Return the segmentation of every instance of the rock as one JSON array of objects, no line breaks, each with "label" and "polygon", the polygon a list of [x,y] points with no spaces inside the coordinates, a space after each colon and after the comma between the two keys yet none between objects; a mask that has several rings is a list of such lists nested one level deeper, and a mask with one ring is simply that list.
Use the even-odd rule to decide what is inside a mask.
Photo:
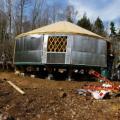
[{"label": "rock", "polygon": [[16,69],[15,74],[16,75],[20,75],[20,71],[17,71]]},{"label": "rock", "polygon": [[36,117],[40,119],[41,115],[40,117],[40,113],[39,115],[38,113]]},{"label": "rock", "polygon": [[51,118],[47,119],[50,120],[54,120]]},{"label": "rock", "polygon": [[20,118],[16,118],[16,120],[20,120]]},{"label": "rock", "polygon": [[6,77],[5,79],[4,77],[3,81],[7,81]]},{"label": "rock", "polygon": [[25,73],[20,73],[20,75],[24,77],[25,75]]},{"label": "rock", "polygon": [[35,78],[35,75],[30,75],[31,78]]},{"label": "rock", "polygon": [[62,90],[59,94],[60,98],[65,98],[67,95],[68,94],[63,91]]},{"label": "rock", "polygon": [[63,91],[63,88],[59,88],[60,91]]},{"label": "rock", "polygon": [[72,110],[72,115],[75,115],[76,113],[76,112]]}]

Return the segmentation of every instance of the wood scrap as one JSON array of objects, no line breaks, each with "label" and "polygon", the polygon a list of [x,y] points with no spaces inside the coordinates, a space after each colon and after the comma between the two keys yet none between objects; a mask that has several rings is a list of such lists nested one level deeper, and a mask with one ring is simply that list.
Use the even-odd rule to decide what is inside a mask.
[{"label": "wood scrap", "polygon": [[7,83],[8,83],[15,89],[20,93],[23,95],[26,93],[22,90],[20,88],[10,81],[7,81]]}]

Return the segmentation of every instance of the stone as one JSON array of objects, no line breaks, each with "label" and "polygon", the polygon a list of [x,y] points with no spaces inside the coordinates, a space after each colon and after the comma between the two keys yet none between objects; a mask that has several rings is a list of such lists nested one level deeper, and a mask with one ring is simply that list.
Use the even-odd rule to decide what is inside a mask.
[{"label": "stone", "polygon": [[37,114],[37,118],[41,119],[39,118],[41,117],[40,114]]},{"label": "stone", "polygon": [[63,91],[62,90],[59,94],[60,98],[63,98],[67,96],[67,95],[68,94]]}]

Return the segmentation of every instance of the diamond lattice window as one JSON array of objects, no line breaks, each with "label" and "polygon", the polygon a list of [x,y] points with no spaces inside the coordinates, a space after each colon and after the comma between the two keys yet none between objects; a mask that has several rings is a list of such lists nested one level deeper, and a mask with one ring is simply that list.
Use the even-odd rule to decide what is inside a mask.
[{"label": "diamond lattice window", "polygon": [[47,51],[50,52],[66,52],[67,38],[67,36],[49,36],[48,38],[48,42]]}]

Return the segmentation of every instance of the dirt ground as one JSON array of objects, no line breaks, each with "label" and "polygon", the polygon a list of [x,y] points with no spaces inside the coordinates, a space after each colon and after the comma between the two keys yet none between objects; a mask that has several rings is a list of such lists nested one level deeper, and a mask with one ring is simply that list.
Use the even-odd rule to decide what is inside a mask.
[{"label": "dirt ground", "polygon": [[[0,72],[0,120],[120,120],[120,97],[111,98],[111,99],[96,100],[94,99],[90,96],[81,96],[75,93],[76,89],[80,89],[83,85],[88,84],[98,84],[97,82],[71,81],[61,81],[49,80],[37,78],[24,77],[13,74],[15,73]],[[22,95],[19,93],[5,81],[4,82],[4,78],[11,81],[21,88],[26,94]]]}]

